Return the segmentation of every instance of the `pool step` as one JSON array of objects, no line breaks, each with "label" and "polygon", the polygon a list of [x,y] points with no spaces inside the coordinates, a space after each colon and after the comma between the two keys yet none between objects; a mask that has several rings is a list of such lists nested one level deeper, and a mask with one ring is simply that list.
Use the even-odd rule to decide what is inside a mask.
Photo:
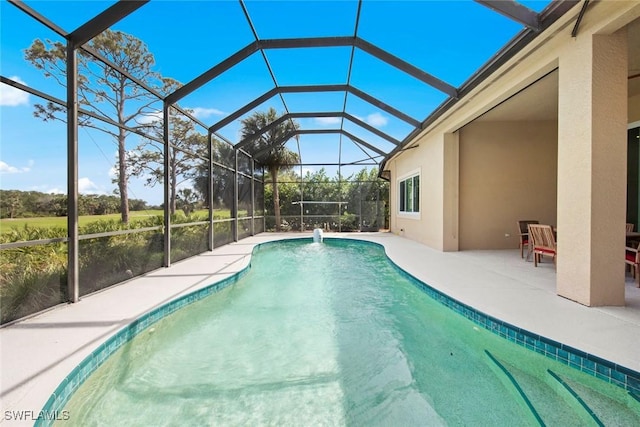
[{"label": "pool step", "polygon": [[[593,420],[592,422],[599,426],[636,426],[640,425],[640,409],[636,406],[636,410],[630,408],[635,405],[626,406],[622,403],[595,389],[572,379],[549,370],[547,371],[555,380],[561,384],[564,389],[576,399]],[[629,397],[637,399],[633,393],[629,393]]]},{"label": "pool step", "polygon": [[559,382],[549,377],[543,370],[539,377],[532,374],[491,354],[486,349],[485,352],[496,368],[495,372],[503,374],[503,382],[512,386],[529,410],[532,416],[532,424],[537,424],[541,426],[574,426],[595,425],[592,417],[584,409],[573,396],[569,394]]},{"label": "pool step", "polygon": [[492,355],[489,351],[485,350],[485,352],[491,360],[507,377],[525,403],[527,407],[533,416],[540,426],[545,426],[544,422],[531,402],[527,395],[514,377],[506,367]]},{"label": "pool step", "polygon": [[588,413],[592,420],[597,426],[604,427],[604,425],[593,410],[589,406],[571,386],[558,375],[550,370],[546,371],[557,381],[558,381],[571,396],[576,399],[576,400],[584,410]]}]

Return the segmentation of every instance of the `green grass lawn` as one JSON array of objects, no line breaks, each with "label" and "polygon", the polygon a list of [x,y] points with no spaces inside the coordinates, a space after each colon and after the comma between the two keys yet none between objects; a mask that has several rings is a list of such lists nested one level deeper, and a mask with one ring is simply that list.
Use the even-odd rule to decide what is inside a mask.
[{"label": "green grass lawn", "polygon": [[[67,228],[67,217],[36,217],[32,218],[27,218],[5,219],[0,220],[0,232],[7,232],[12,228],[16,228],[20,229],[27,225],[31,227],[40,227],[44,228],[55,227]],[[120,214],[109,214],[105,215],[88,215],[79,217],[79,225],[82,226],[100,220],[120,220]],[[142,211],[130,212],[130,217],[133,222],[137,218],[145,218],[152,216],[163,215],[163,210],[152,210],[148,211]]]},{"label": "green grass lawn", "polygon": [[[14,229],[23,229],[25,226],[45,228],[58,227],[67,228],[67,217],[35,217],[32,218],[0,219],[0,233],[6,233]],[[120,213],[115,214],[99,215],[88,215],[79,217],[79,227],[90,223],[101,220],[120,220]],[[130,219],[133,224],[138,219],[145,219],[152,216],[163,216],[163,210],[148,210],[144,211],[134,211],[130,212]],[[230,218],[230,210],[214,210],[214,219],[226,219]],[[206,220],[208,216],[208,210],[201,210],[191,214],[198,217],[193,221]]]}]

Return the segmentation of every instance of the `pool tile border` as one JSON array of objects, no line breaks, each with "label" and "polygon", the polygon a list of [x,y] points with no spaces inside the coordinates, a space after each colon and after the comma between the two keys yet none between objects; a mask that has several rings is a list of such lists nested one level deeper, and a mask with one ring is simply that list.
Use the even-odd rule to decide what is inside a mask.
[{"label": "pool tile border", "polygon": [[531,332],[486,314],[439,291],[407,272],[389,259],[396,269],[422,291],[437,301],[482,327],[514,343],[607,382],[623,388],[633,395],[640,395],[640,373],[615,363],[606,360],[594,355]]},{"label": "pool tile border", "polygon": [[82,384],[102,363],[122,346],[141,332],[165,317],[184,307],[232,285],[247,273],[250,268],[250,264],[242,270],[222,280],[177,298],[146,313],[118,331],[103,343],[90,354],[64,378],[49,398],[40,412],[38,418],[34,424],[36,427],[52,425],[58,419],[64,415],[63,409],[73,394]]},{"label": "pool tile border", "polygon": [[[572,347],[523,329],[484,313],[441,292],[420,280],[400,267],[387,256],[387,258],[400,274],[409,279],[415,286],[435,300],[480,326],[514,343],[591,375],[627,390],[633,396],[640,396],[640,373],[633,370]],[[338,239],[363,242],[372,245],[378,246],[385,250],[384,246],[379,243],[353,239]]]},{"label": "pool tile border", "polygon": [[[432,298],[484,328],[508,340],[555,360],[627,390],[631,396],[637,399],[640,394],[640,373],[572,347],[533,333],[505,322],[479,311],[468,305],[448,296],[423,282],[400,267],[387,256],[394,268],[421,290]],[[250,263],[244,269],[222,280],[177,298],[144,314],[117,332],[98,347],[67,375],[55,390],[45,404],[34,426],[50,426],[61,415],[71,396],[90,375],[110,356],[124,344],[153,324],[181,308],[219,291],[235,283],[249,271]],[[331,241],[348,241],[371,245],[385,249],[382,244],[365,240],[342,238],[324,238]],[[311,237],[279,240],[277,242],[292,241],[312,241]],[[255,245],[253,252],[265,246],[276,242],[264,242]]]}]

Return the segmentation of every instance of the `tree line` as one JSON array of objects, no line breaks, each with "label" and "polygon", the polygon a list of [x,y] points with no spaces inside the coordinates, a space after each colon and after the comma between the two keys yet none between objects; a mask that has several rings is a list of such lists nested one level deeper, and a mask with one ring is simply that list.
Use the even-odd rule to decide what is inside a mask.
[{"label": "tree line", "polygon": [[[0,190],[0,218],[4,219],[58,216],[56,217],[67,216],[67,195],[46,193],[35,191]],[[113,195],[78,195],[78,202],[79,215],[102,215],[120,213],[120,197]],[[161,207],[147,205],[147,201],[136,199],[129,199],[129,210],[134,211],[141,211],[151,209],[160,209]]]}]

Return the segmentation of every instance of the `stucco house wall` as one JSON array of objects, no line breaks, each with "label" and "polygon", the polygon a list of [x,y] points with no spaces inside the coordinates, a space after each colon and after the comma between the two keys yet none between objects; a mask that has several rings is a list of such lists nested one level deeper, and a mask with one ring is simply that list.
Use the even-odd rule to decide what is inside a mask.
[{"label": "stucco house wall", "polygon": [[[390,197],[391,231],[440,250],[515,247],[510,231],[515,232],[515,219],[528,217],[559,226],[558,245],[557,288],[558,294],[586,305],[624,305],[624,233],[626,194],[626,131],[628,123],[640,120],[638,96],[627,92],[628,60],[636,46],[627,46],[629,25],[640,18],[640,1],[601,1],[590,3],[575,38],[572,33],[580,6],[562,17],[428,126],[384,166],[391,176]],[[476,119],[557,69],[558,76],[557,103],[557,120],[534,122],[473,123]],[[420,215],[407,218],[398,212],[398,179],[420,170]],[[535,173],[523,160],[528,157],[543,165],[539,177],[524,178]],[[563,250],[571,245],[569,236],[583,236],[579,250]]]},{"label": "stucco house wall", "polygon": [[518,248],[516,220],[533,219],[545,224],[556,224],[557,150],[557,121],[533,122],[476,122],[464,127],[460,132],[459,234],[460,238],[459,249],[499,249]]}]

